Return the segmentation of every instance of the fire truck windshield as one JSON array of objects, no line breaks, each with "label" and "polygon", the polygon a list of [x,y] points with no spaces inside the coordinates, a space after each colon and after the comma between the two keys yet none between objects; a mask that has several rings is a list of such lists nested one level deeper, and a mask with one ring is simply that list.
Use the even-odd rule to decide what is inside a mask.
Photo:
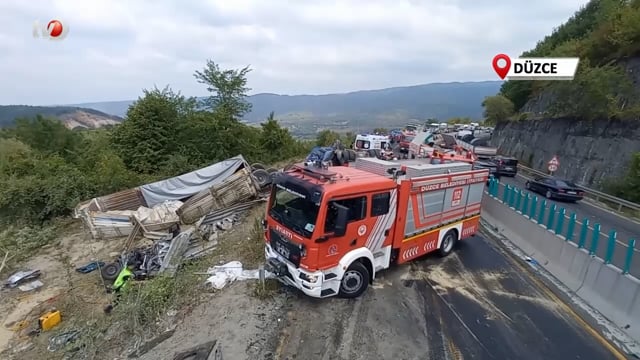
[{"label": "fire truck windshield", "polygon": [[298,193],[278,185],[274,187],[272,198],[272,204],[269,211],[269,215],[286,227],[303,237],[310,238],[315,228],[316,221],[319,213],[319,206],[310,200],[306,195]]}]

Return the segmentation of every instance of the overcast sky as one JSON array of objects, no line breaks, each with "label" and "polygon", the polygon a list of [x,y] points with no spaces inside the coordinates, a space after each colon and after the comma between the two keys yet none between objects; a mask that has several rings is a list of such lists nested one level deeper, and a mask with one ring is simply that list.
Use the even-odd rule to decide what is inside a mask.
[{"label": "overcast sky", "polygon": [[[253,70],[249,76],[250,93],[319,94],[439,82],[498,80],[491,67],[493,55],[503,52],[514,57],[528,49],[585,4],[586,0],[503,0],[179,0],[1,0],[0,8],[0,104],[62,104],[136,99],[141,93],[140,89],[168,85],[186,95],[203,95],[207,90],[193,78],[193,72],[203,67],[207,59],[215,60],[224,68],[239,68],[249,64]],[[51,19],[61,19],[69,28],[68,36],[61,42],[33,38],[32,29],[35,19],[45,24]]]}]

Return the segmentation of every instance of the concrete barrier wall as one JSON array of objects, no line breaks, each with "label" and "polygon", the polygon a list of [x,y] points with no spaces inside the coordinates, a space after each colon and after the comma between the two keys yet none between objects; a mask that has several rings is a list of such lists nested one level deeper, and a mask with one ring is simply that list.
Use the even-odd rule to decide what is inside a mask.
[{"label": "concrete barrier wall", "polygon": [[631,275],[624,275],[621,269],[606,263],[601,259],[589,254],[588,250],[579,248],[575,244],[556,234],[495,198],[485,194],[482,201],[482,217],[489,223],[497,228],[511,241],[567,286],[572,291],[628,334],[634,340],[640,342],[640,281]]}]

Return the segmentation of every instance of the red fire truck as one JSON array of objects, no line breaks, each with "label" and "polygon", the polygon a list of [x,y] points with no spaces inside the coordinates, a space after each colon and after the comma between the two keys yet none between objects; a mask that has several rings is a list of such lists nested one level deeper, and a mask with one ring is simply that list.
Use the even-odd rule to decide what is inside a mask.
[{"label": "red fire truck", "polygon": [[267,269],[276,274],[281,282],[299,289],[307,295],[320,298],[338,295],[349,298],[357,297],[363,293],[379,271],[389,268],[393,264],[401,264],[435,251],[444,257],[453,251],[456,242],[474,235],[479,225],[482,194],[489,175],[488,170],[472,170],[472,164],[460,162],[432,164],[425,159],[388,161],[375,158],[358,158],[353,167],[335,167],[299,165],[275,176],[264,225],[265,231]]}]

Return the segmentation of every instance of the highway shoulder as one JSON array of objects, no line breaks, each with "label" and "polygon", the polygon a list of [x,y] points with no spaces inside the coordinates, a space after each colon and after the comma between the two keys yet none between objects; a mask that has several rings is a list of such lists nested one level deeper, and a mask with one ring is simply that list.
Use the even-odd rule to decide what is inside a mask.
[{"label": "highway shoulder", "polygon": [[[637,344],[619,329],[581,299],[571,293],[556,279],[533,260],[523,259],[527,256],[515,246],[485,226],[481,226],[480,234],[497,252],[501,253],[504,259],[520,274],[522,279],[528,283],[535,292],[539,293],[542,297],[555,303],[563,318],[579,333],[587,339],[593,339],[600,349],[608,353],[610,359],[629,359],[638,357],[626,355],[622,348],[626,348],[628,353],[633,352],[638,353]],[[594,355],[593,359],[598,358]],[[607,334],[606,338],[603,334]]]}]

